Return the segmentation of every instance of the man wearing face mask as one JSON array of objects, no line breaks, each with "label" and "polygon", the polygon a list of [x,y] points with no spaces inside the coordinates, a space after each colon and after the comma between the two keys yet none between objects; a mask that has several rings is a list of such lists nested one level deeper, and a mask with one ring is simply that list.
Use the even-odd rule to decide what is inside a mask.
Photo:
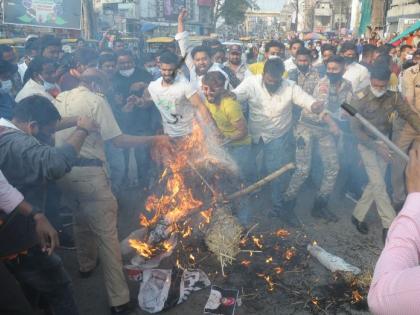
[{"label": "man wearing face mask", "polygon": [[[265,167],[268,173],[272,173],[286,164],[293,161],[295,151],[292,126],[293,126],[292,111],[293,104],[318,114],[323,110],[322,102],[318,102],[311,96],[302,90],[298,85],[291,81],[282,79],[284,71],[284,65],[280,58],[266,60],[263,75],[252,76],[247,78],[233,91],[240,102],[249,101],[249,129],[253,144],[253,155],[255,164],[255,158],[262,150]],[[283,196],[291,175],[291,171],[271,183],[273,214],[280,217],[285,224],[296,227],[300,224],[293,211],[285,208]]]},{"label": "man wearing face mask", "polygon": [[368,86],[369,86],[369,72],[367,68],[357,63],[358,60],[357,49],[356,45],[352,42],[348,41],[342,44],[340,50],[340,54],[344,59],[346,63],[346,70],[343,77],[347,80],[351,82],[353,88],[353,92],[356,93],[361,90]]},{"label": "man wearing face mask", "polygon": [[[340,134],[338,123],[340,120],[340,105],[345,101],[349,102],[352,98],[352,88],[350,82],[343,79],[344,69],[344,62],[343,58],[336,56],[332,56],[327,63],[327,76],[321,79],[316,85],[310,94],[314,96],[317,100],[325,101],[325,107],[327,114],[321,118],[307,110],[302,110],[296,132],[296,139],[297,143],[296,154],[296,170],[294,173],[285,195],[286,204],[288,208],[293,209],[301,187],[311,173],[311,168],[312,156],[315,143],[318,143],[319,149],[319,153],[323,167],[323,173],[320,188],[317,194],[315,202],[311,212],[312,216],[316,218],[321,218],[331,221],[336,221],[339,219],[327,207],[329,199],[335,185],[339,170],[339,164],[337,146],[337,138]],[[297,65],[299,68],[299,62],[301,58],[299,50],[297,57]]]},{"label": "man wearing face mask", "polygon": [[38,56],[32,60],[25,74],[24,81],[24,86],[19,92],[16,97],[16,103],[27,97],[35,94],[40,95],[48,99],[54,104],[55,100],[54,96],[49,92],[59,88],[55,81],[56,79],[56,64],[51,60],[41,56]]},{"label": "man wearing face mask", "polygon": [[289,45],[289,49],[290,57],[286,60],[284,62],[286,72],[291,70],[296,69],[296,55],[297,51],[303,47],[304,47],[304,43],[300,40],[298,39],[294,39],[290,41]]},{"label": "man wearing face mask", "polygon": [[[378,140],[355,119],[351,119],[352,131],[356,134],[359,143],[358,148],[369,179],[369,183],[365,188],[362,196],[355,207],[352,218],[352,222],[360,233],[364,234],[368,234],[368,226],[364,220],[373,202],[375,202],[377,210],[382,222],[383,228],[383,240],[385,241],[388,229],[392,221],[395,217],[395,211],[391,204],[386,188],[384,177],[388,163],[393,160],[393,156],[392,152],[385,144]],[[414,128],[418,133],[420,130],[420,119],[403,99],[399,93],[388,91],[387,88],[391,73],[388,66],[383,64],[374,64],[371,69],[370,85],[356,94],[352,104],[359,112],[359,113],[385,135],[390,134],[392,130],[392,122],[391,115],[395,111]]]},{"label": "man wearing face mask", "polygon": [[321,47],[321,49],[322,63],[316,67],[317,72],[318,71],[321,78],[325,76],[326,74],[327,67],[326,66],[328,59],[336,54],[336,47],[330,44],[323,44]]},{"label": "man wearing face mask", "polygon": [[265,44],[264,49],[264,57],[265,61],[259,62],[250,65],[249,68],[250,72],[255,75],[261,75],[263,72],[264,67],[266,59],[267,60],[273,58],[279,58],[283,60],[285,59],[285,48],[284,44],[279,41],[275,40],[272,40]]},{"label": "man wearing face mask", "polygon": [[0,60],[0,118],[11,119],[12,115],[13,108],[15,104],[14,100],[10,95],[11,89],[12,91],[13,85],[11,79],[12,75],[17,72],[17,66],[14,65],[6,61]]},{"label": "man wearing face mask", "polygon": [[[7,45],[0,45],[0,59],[15,65],[17,65],[17,58],[15,52],[11,46]],[[22,87],[22,82],[19,74],[17,71],[11,76],[12,88],[9,93],[12,97],[16,96],[16,95]]]}]

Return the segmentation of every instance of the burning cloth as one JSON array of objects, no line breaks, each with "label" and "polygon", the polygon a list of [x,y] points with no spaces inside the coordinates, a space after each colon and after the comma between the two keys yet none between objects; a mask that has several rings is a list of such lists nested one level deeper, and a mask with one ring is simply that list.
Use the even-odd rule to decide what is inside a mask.
[{"label": "burning cloth", "polygon": [[138,297],[139,305],[141,309],[150,313],[156,313],[170,308],[187,300],[189,296],[192,292],[200,290],[211,285],[210,281],[205,273],[200,270],[183,270],[175,268],[171,270],[155,269],[144,270],[143,275],[143,279],[141,283]]}]

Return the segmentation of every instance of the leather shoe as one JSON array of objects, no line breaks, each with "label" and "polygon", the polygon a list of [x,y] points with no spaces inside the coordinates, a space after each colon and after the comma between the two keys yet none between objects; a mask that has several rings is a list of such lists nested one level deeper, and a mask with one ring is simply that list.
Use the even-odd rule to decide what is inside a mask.
[{"label": "leather shoe", "polygon": [[364,222],[362,222],[358,220],[353,216],[352,215],[351,221],[356,227],[358,231],[362,234],[368,234],[369,228],[368,230],[368,225]]},{"label": "leather shoe", "polygon": [[127,314],[131,312],[135,309],[135,305],[133,303],[129,302],[127,303],[122,305],[116,306],[112,306],[110,309],[112,314]]},{"label": "leather shoe", "polygon": [[388,232],[388,228],[384,228],[382,232],[383,243],[385,244],[386,242]]}]

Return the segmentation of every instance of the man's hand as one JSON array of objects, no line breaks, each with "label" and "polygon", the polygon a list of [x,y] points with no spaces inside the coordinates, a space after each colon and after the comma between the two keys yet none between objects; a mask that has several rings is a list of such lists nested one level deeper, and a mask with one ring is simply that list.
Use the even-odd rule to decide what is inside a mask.
[{"label": "man's hand", "polygon": [[36,233],[41,247],[43,252],[47,252],[49,256],[52,254],[55,248],[59,246],[59,240],[57,231],[53,228],[46,217],[41,213],[37,213],[34,217]]},{"label": "man's hand", "polygon": [[409,156],[409,161],[406,170],[406,178],[407,192],[410,193],[416,192],[420,192],[420,150],[418,146],[417,146],[410,151]]},{"label": "man's hand", "polygon": [[178,18],[178,22],[183,22],[188,15],[188,10],[186,8],[182,8],[180,11]]},{"label": "man's hand", "polygon": [[316,114],[320,114],[324,109],[324,101],[317,101],[313,103],[311,107],[311,111]]},{"label": "man's hand", "polygon": [[392,161],[393,159],[392,153],[388,147],[382,142],[377,142],[376,145],[376,152],[388,163]]},{"label": "man's hand", "polygon": [[86,116],[82,116],[81,118],[80,116],[77,122],[77,127],[83,128],[89,131],[90,132],[95,132],[99,130],[99,125],[92,119]]}]

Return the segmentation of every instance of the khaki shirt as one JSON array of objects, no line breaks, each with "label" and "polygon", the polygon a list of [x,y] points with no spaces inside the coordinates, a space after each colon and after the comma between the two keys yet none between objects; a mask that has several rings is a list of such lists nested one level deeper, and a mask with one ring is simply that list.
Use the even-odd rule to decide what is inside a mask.
[{"label": "khaki shirt", "polygon": [[[100,127],[100,132],[91,133],[86,139],[82,147],[80,154],[81,157],[91,159],[99,159],[105,162],[105,156],[103,143],[116,137],[122,135],[122,133],[114,117],[110,106],[105,98],[92,92],[88,89],[84,87],[78,87],[72,90],[64,92],[58,95],[57,100],[57,108],[61,116],[65,117],[78,116],[87,116],[93,119]],[[69,128],[56,133],[56,142],[58,146],[65,141],[74,130],[76,128]]]},{"label": "khaki shirt", "polygon": [[403,78],[402,91],[408,102],[416,112],[420,114],[420,65],[416,65],[404,71]]},{"label": "khaki shirt", "polygon": [[[378,98],[374,96],[369,87],[367,87],[356,94],[352,102],[352,106],[356,108],[360,114],[386,136],[389,136],[392,131],[394,113],[397,113],[418,132],[420,131],[420,117],[414,113],[409,105],[405,102],[400,93],[388,91],[382,97]],[[359,140],[359,142],[369,147],[374,142],[371,140],[376,140],[375,136],[368,131],[357,119],[352,119],[351,122],[352,128]]]}]

